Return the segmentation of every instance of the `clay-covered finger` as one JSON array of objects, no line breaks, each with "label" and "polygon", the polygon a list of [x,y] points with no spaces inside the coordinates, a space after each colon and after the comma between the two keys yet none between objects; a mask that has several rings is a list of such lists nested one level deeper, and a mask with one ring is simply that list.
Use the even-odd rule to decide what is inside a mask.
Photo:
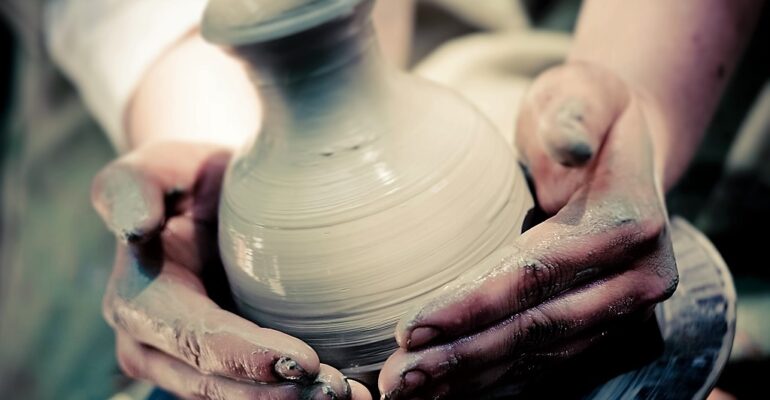
[{"label": "clay-covered finger", "polygon": [[387,397],[395,399],[408,398],[413,396],[417,398],[434,399],[452,398],[457,399],[482,397],[487,398],[513,398],[524,390],[531,383],[549,370],[564,362],[584,353],[605,339],[606,331],[599,330],[573,338],[568,338],[563,341],[540,350],[528,352],[514,357],[514,361],[505,361],[484,366],[476,370],[462,371],[444,376],[439,379],[426,380],[426,384],[410,392],[395,392]]},{"label": "clay-covered finger", "polygon": [[161,187],[152,179],[136,169],[115,163],[102,170],[95,178],[92,187],[92,204],[109,229],[125,242],[135,242],[144,237],[160,230],[165,217],[164,193]]},{"label": "clay-covered finger", "polygon": [[261,328],[238,316],[221,309],[208,297],[196,275],[185,268],[164,260],[154,260],[149,256],[134,256],[123,246],[119,252],[118,266],[113,274],[104,303],[105,317],[111,325],[128,334],[136,341],[155,348],[186,363],[202,373],[261,382],[312,382],[320,370],[318,357],[312,349],[300,340],[273,330]]},{"label": "clay-covered finger", "polygon": [[[445,378],[471,374],[488,365],[501,363],[519,355],[537,353],[572,337],[576,338],[599,327],[622,320],[628,316],[647,309],[652,305],[670,296],[676,283],[653,277],[654,273],[644,268],[634,269],[579,289],[573,290],[537,306],[516,314],[480,332],[443,344],[411,352],[400,349],[387,361],[380,375],[380,387],[384,392],[401,390],[405,387],[415,386],[414,381],[436,382]],[[579,346],[553,354],[549,354],[547,358],[568,358],[583,350]]]},{"label": "clay-covered finger", "polygon": [[517,144],[526,157],[541,152],[549,156],[551,161],[567,167],[581,166],[587,163],[597,152],[614,121],[628,103],[628,94],[622,82],[611,73],[588,64],[574,62],[570,64],[552,69],[540,76],[530,89],[521,111],[517,136]]},{"label": "clay-covered finger", "polygon": [[438,399],[449,397],[458,398],[470,398],[492,385],[496,383],[511,370],[514,364],[513,362],[507,362],[489,367],[481,372],[477,372],[463,376],[457,376],[437,381],[426,381],[425,386],[420,386],[408,391],[388,394],[386,398],[391,399],[413,398]]},{"label": "clay-covered finger", "polygon": [[198,192],[204,197],[211,197],[210,201],[196,201],[198,218],[214,218],[216,211],[217,199],[221,177],[229,157],[229,152],[217,146],[188,143],[176,143],[160,142],[147,145],[124,156],[107,166],[96,176],[92,185],[91,196],[93,205],[108,227],[122,239],[131,242],[140,241],[158,231],[162,225],[165,217],[171,210],[166,210],[165,202],[168,194]]},{"label": "clay-covered finger", "polygon": [[658,220],[638,221],[628,212],[618,208],[607,213],[611,215],[605,218],[598,209],[592,214],[598,220],[572,225],[564,215],[559,215],[529,230],[517,240],[516,245],[502,249],[485,262],[478,265],[455,283],[444,288],[436,298],[406,314],[396,327],[396,338],[400,346],[406,349],[412,349],[439,341],[445,341],[476,330],[534,306],[560,293],[614,271],[629,267],[629,263],[649,250],[648,243],[657,243],[666,223]]},{"label": "clay-covered finger", "polygon": [[[411,349],[438,340],[446,340],[475,330],[544,301],[550,297],[592,280],[630,267],[630,261],[655,251],[660,260],[651,259],[653,268],[658,263],[668,264],[673,263],[670,241],[667,237],[666,213],[652,170],[652,160],[646,156],[630,159],[620,159],[612,154],[623,153],[614,149],[599,156],[605,170],[597,171],[592,181],[570,197],[569,201],[554,216],[524,233],[509,248],[500,250],[472,269],[455,284],[443,289],[437,298],[410,312],[401,320],[396,330],[396,339],[401,347]],[[608,140],[605,146],[633,146],[642,149],[650,144],[641,130],[629,130]],[[618,120],[618,124],[637,126],[639,113],[625,114]],[[659,268],[664,275],[670,268]]]},{"label": "clay-covered finger", "polygon": [[119,332],[117,337],[118,355],[121,367],[130,377],[146,380],[184,399],[257,399],[294,400],[345,400],[351,397],[337,396],[320,383],[312,383],[305,385],[293,383],[283,383],[269,384],[244,382],[209,374],[204,374],[179,360],[150,347],[144,346],[132,340],[127,334]]},{"label": "clay-covered finger", "polygon": [[334,399],[347,399],[351,398],[351,387],[344,375],[339,371],[330,366],[325,364],[321,364],[319,372],[314,383],[321,387],[321,393]]}]

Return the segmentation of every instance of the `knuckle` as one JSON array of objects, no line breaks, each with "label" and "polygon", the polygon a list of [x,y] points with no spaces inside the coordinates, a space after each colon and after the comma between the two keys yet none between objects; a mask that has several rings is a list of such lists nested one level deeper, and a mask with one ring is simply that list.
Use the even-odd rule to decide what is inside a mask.
[{"label": "knuckle", "polygon": [[675,292],[679,282],[679,277],[677,269],[675,267],[671,268],[664,268],[656,275],[655,284],[651,293],[652,294],[651,301],[657,303],[664,301],[671,297]]},{"label": "knuckle", "polygon": [[531,258],[523,260],[521,266],[521,273],[512,284],[517,290],[512,291],[512,295],[516,298],[510,299],[510,303],[514,309],[522,310],[539,303],[539,301],[550,296],[559,290],[561,279],[560,268],[555,264],[543,258]]},{"label": "knuckle", "polygon": [[522,345],[525,346],[537,344],[545,342],[552,338],[554,334],[561,333],[566,328],[557,323],[542,310],[538,308],[532,308],[521,314],[521,316],[518,327],[515,332],[513,345],[514,347]]},{"label": "knuckle", "polygon": [[620,233],[632,247],[644,246],[659,243],[660,239],[665,236],[666,230],[666,219],[664,213],[656,206],[651,210],[644,207],[639,207],[635,201],[629,200],[615,202],[604,209],[602,213],[605,220],[604,225]]},{"label": "knuckle", "polygon": [[412,365],[426,372],[434,379],[438,379],[454,373],[460,366],[464,364],[465,357],[462,353],[470,350],[464,342],[456,342],[437,347],[427,352],[423,352],[415,355],[411,362]]},{"label": "knuckle", "polygon": [[464,364],[464,358],[462,353],[457,351],[457,348],[454,346],[448,346],[445,351],[445,357],[443,361],[439,363],[437,373],[434,378],[438,378],[450,374],[456,370],[457,370],[460,365]]},{"label": "knuckle", "polygon": [[246,357],[230,356],[221,361],[221,366],[222,372],[229,376],[243,377],[249,379],[257,379],[261,375],[266,375],[272,373],[269,368],[250,365]]},{"label": "knuckle", "polygon": [[199,379],[194,388],[194,398],[202,400],[226,400],[226,395],[222,387],[213,376],[204,376]]},{"label": "knuckle", "polygon": [[640,231],[641,237],[644,242],[653,242],[657,243],[664,235],[666,231],[666,222],[665,217],[661,214],[656,213],[643,219],[638,222],[638,227]]},{"label": "knuckle", "polygon": [[651,266],[648,271],[644,273],[646,278],[646,284],[638,286],[642,292],[640,296],[642,305],[653,305],[666,300],[672,296],[678,287],[679,276],[674,259],[665,259],[658,262],[659,264]]},{"label": "knuckle", "polygon": [[197,328],[191,324],[176,319],[172,324],[172,328],[178,354],[189,364],[202,372],[210,372],[202,359],[202,339]]}]

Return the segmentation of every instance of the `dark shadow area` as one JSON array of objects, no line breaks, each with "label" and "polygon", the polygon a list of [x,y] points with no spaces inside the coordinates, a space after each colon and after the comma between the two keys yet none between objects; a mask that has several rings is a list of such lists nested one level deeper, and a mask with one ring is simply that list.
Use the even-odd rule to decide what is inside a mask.
[{"label": "dark shadow area", "polygon": [[664,345],[656,320],[653,318],[641,325],[635,324],[613,334],[595,348],[555,369],[528,386],[516,399],[531,400],[548,398],[561,399],[581,399],[588,395],[598,386],[621,374],[637,369],[653,361],[663,353]]},{"label": "dark shadow area", "polygon": [[735,396],[736,398],[748,400],[755,399],[766,399],[770,398],[770,388],[767,381],[770,370],[770,360],[756,360],[754,361],[745,361],[728,364],[717,383],[717,387]]}]

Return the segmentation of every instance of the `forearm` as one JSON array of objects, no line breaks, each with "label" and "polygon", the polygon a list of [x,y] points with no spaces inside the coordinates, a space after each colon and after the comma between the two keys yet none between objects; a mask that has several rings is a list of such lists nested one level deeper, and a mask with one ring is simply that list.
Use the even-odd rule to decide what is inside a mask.
[{"label": "forearm", "polygon": [[752,31],[763,2],[759,0],[630,0],[626,1],[606,0],[587,0],[583,7],[569,60],[590,62],[607,68],[622,78],[634,90],[651,99],[663,116],[663,121],[650,121],[660,176],[666,189],[670,188],[682,174],[693,155],[712,116],[728,78],[735,67],[743,45]]},{"label": "forearm", "polygon": [[125,111],[125,123],[129,146],[133,148],[156,140],[177,139],[214,143],[235,147],[255,133],[261,119],[258,97],[245,69],[238,61],[221,49],[205,42],[198,32],[194,31],[182,38],[158,59],[147,71],[137,87]]}]

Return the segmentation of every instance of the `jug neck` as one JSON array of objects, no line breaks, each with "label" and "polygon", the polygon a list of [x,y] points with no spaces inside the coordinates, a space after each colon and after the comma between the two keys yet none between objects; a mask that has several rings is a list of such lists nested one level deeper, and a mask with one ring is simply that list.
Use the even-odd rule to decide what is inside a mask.
[{"label": "jug neck", "polygon": [[307,136],[345,130],[324,126],[350,118],[364,104],[371,109],[375,109],[385,87],[386,64],[379,52],[370,16],[370,2],[364,2],[350,14],[297,34],[267,42],[238,46],[233,49],[239,57],[248,63],[251,77],[261,97],[264,134],[273,134],[277,131]]}]

